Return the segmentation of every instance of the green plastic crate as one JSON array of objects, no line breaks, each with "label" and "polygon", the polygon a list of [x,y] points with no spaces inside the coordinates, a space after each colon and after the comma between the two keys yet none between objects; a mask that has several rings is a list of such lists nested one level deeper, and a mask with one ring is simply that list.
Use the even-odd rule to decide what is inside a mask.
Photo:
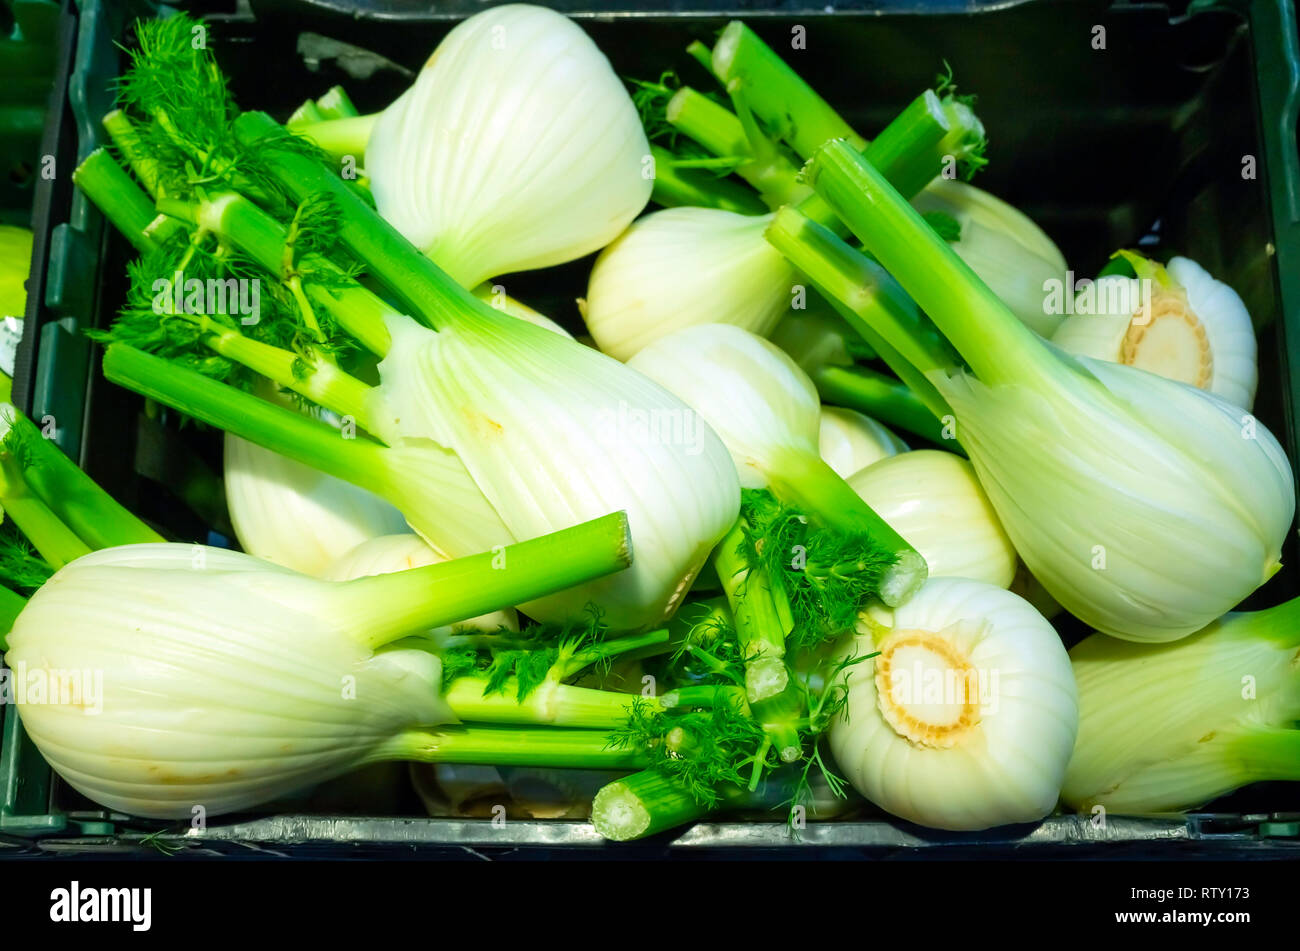
[{"label": "green plastic crate", "polygon": [[[1261,380],[1257,416],[1283,439],[1294,465],[1300,460],[1300,158],[1297,146],[1300,70],[1293,0],[1173,0],[1163,3],[1092,0],[852,0],[834,10],[790,0],[740,12],[689,4],[624,1],[604,9],[578,0],[550,3],[584,23],[623,75],[653,75],[680,58],[688,33],[703,39],[735,15],[775,39],[799,23],[825,53],[799,69],[856,127],[876,128],[933,76],[937,57],[948,56],[965,89],[979,91],[994,160],[981,183],[1030,213],[1056,239],[1079,275],[1095,273],[1113,248],[1132,244],[1159,218],[1162,238],[1234,284],[1255,316],[1276,318],[1261,325]],[[1259,784],[1192,816],[1110,817],[1105,829],[1072,814],[982,834],[938,834],[876,815],[811,824],[796,843],[778,822],[707,822],[645,843],[612,848],[582,823],[435,819],[417,813],[353,819],[291,814],[226,819],[197,834],[111,815],[80,798],[53,776],[9,715],[0,738],[0,834],[0,844],[82,849],[188,845],[223,854],[266,848],[303,854],[389,854],[395,849],[447,854],[469,849],[583,850],[614,852],[819,850],[857,854],[1060,854],[1140,858],[1300,854],[1300,784]],[[210,438],[141,420],[140,400],[103,382],[96,354],[77,331],[106,322],[121,295],[126,248],[71,187],[52,183],[38,240],[43,250],[40,299],[32,303],[14,388],[19,406],[57,419],[59,443],[103,485],[145,517],[188,539],[214,528],[168,492],[167,458],[201,469],[215,458]],[[364,111],[381,107],[405,87],[405,75],[382,68],[367,79],[348,77],[326,58],[313,74],[298,59],[298,33],[311,32],[373,50],[398,63],[419,63],[451,24],[481,8],[474,0],[250,0],[251,13],[221,13],[208,18],[239,102],[280,114],[341,81]],[[110,105],[109,83],[120,67],[121,4],[83,0],[77,14],[75,53],[63,66],[67,94],[45,135],[72,162],[102,141],[97,119]],[[512,290],[554,316],[576,321],[570,293],[589,261],[513,278]],[[1267,596],[1300,593],[1294,538]],[[1106,26],[1110,45],[1104,67],[1082,50],[1094,24]],[[872,64],[857,86],[870,96],[846,102],[845,63]],[[1256,157],[1259,178],[1235,181],[1221,170]]]},{"label": "green plastic crate", "polygon": [[[0,222],[25,226],[35,223],[32,278],[29,282],[28,326],[39,320],[41,290],[50,238],[42,226],[55,199],[60,159],[72,163],[74,159],[60,150],[66,139],[58,121],[60,109],[48,109],[52,101],[61,105],[65,97],[65,68],[74,48],[76,16],[53,0],[5,0],[0,5]],[[65,830],[67,818],[49,807],[50,769],[25,737],[18,717],[0,705],[0,833],[34,835]],[[30,364],[30,348],[24,346],[14,373],[25,375]]]}]

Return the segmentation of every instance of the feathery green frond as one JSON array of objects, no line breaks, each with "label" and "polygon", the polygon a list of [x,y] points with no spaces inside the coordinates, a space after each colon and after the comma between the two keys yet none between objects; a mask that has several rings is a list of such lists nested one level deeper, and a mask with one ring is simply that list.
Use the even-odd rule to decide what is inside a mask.
[{"label": "feathery green frond", "polygon": [[694,799],[703,805],[716,806],[723,800],[719,789],[725,785],[742,786],[750,781],[742,772],[761,759],[761,768],[775,767],[776,759],[770,756],[762,727],[733,704],[720,702],[707,709],[674,709],[658,712],[638,697],[633,703],[627,725],[609,735],[612,748],[642,750],[652,757],[652,766],[670,775],[683,785]]},{"label": "feathery green frond", "polygon": [[791,639],[799,646],[814,646],[853,627],[864,602],[877,594],[882,573],[894,563],[895,555],[868,534],[847,532],[815,525],[799,511],[780,502],[767,490],[745,490],[742,494],[742,512],[745,518],[745,537],[741,554],[749,564],[766,570],[771,584],[785,596],[791,607],[795,622]]},{"label": "feathery green frond", "polygon": [[[13,590],[23,593],[31,593],[44,584],[55,570],[35,552],[31,545],[11,521],[7,520],[0,527],[0,583]],[[6,450],[9,440],[6,436]]]}]

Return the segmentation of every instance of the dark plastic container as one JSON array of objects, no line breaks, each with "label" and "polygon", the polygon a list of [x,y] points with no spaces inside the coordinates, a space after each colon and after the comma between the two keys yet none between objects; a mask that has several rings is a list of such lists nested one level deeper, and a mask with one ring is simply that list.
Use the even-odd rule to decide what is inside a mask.
[{"label": "dark plastic container", "polygon": [[[45,287],[51,235],[47,226],[53,206],[67,203],[74,157],[64,146],[75,138],[63,118],[70,70],[76,44],[77,16],[55,0],[3,0],[0,4],[0,223],[33,227],[33,265],[28,283],[26,333],[48,320],[41,305]],[[66,828],[66,817],[50,814],[48,796],[50,769],[23,735],[17,718],[0,705],[0,833],[38,834]],[[33,348],[25,342],[16,356],[15,376],[25,378],[30,374]],[[66,158],[62,177],[58,162]]]},{"label": "dark plastic container", "polygon": [[[793,27],[806,30],[806,50],[789,52],[794,66],[862,132],[873,133],[950,62],[963,91],[976,92],[989,135],[991,164],[978,183],[1026,211],[1054,237],[1079,277],[1093,276],[1113,249],[1141,242],[1155,253],[1187,253],[1238,290],[1256,321],[1262,347],[1257,415],[1282,440],[1295,465],[1300,438],[1300,168],[1295,125],[1300,104],[1300,59],[1291,0],[1143,3],[1060,0],[876,1],[821,8],[795,2],[748,4],[717,12],[683,4],[552,2],[583,23],[623,76],[654,77],[668,67],[693,75],[683,48],[692,37],[707,40],[731,17],[742,16],[777,49],[788,50]],[[854,854],[1059,855],[1181,857],[1300,855],[1300,784],[1257,784],[1195,815],[1136,818],[1057,816],[1035,825],[966,835],[937,833],[864,811],[843,820],[813,822],[796,837],[773,821],[704,823],[631,846],[610,847],[583,822],[429,819],[417,805],[398,816],[347,818],[290,814],[218,821],[201,830],[169,828],[106,813],[73,793],[50,772],[8,716],[0,752],[0,830],[28,849],[143,849],[157,844],[236,854],[251,847],[304,854],[365,854],[414,849],[452,855],[499,850],[597,850],[600,855],[692,854],[715,850],[808,855],[808,849]],[[177,538],[220,540],[223,530],[212,511],[195,511],[178,487],[211,481],[219,471],[219,438],[178,426],[168,413],[146,418],[138,397],[104,383],[97,353],[76,331],[108,322],[122,298],[127,247],[62,177],[52,192],[38,240],[44,259],[15,381],[15,399],[36,417],[54,416],[60,444],[121,501]],[[301,102],[341,82],[364,113],[387,105],[453,23],[483,7],[468,0],[448,0],[431,12],[428,0],[252,0],[241,13],[205,3],[216,51],[240,104],[284,117]],[[62,114],[51,119],[61,162],[73,163],[102,140],[97,118],[111,106],[109,83],[120,67],[123,14],[109,14],[102,0],[84,0]],[[580,324],[572,301],[583,289],[590,260],[511,279],[511,292],[572,327]],[[1287,568],[1250,602],[1264,607],[1300,593],[1295,568]],[[1294,540],[1283,561],[1296,564]]]}]

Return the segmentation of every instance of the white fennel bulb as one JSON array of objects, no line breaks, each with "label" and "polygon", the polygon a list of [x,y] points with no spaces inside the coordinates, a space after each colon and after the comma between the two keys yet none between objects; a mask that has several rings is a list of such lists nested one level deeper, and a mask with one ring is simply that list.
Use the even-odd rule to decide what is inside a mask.
[{"label": "white fennel bulb", "polygon": [[1238,787],[1263,780],[1300,780],[1300,678],[1295,652],[1300,643],[1300,602],[1300,598],[1264,611],[1230,614],[1188,637],[1171,644],[1135,644],[1093,634],[1069,652],[1079,689],[1080,731],[1061,794],[1068,804],[1089,812],[1100,806],[1113,813],[1150,813],[1195,808]]},{"label": "white fennel bulb", "polygon": [[847,479],[879,460],[909,451],[907,445],[889,429],[864,414],[845,408],[823,406],[820,411],[819,430],[819,450],[822,457],[841,477]]},{"label": "white fennel bulb", "polygon": [[713,323],[687,327],[661,339],[629,361],[628,366],[656,381],[697,411],[722,440],[732,456],[743,488],[765,488],[788,456],[818,455],[820,401],[812,383],[787,354],[757,335],[730,325]]},{"label": "white fennel bulb", "polygon": [[[333,562],[320,576],[330,581],[344,581],[442,563],[449,560],[433,549],[416,534],[407,533],[381,536],[362,542]],[[515,610],[508,608],[472,618],[468,618],[433,634],[448,635],[465,628],[491,633],[503,629],[518,631],[518,619]]]},{"label": "white fennel bulb", "polygon": [[656,211],[638,220],[600,254],[593,267],[583,308],[587,328],[601,350],[624,361],[653,341],[683,327],[706,323],[728,323],[766,337],[789,307],[796,273],[762,237],[771,215],[747,216],[724,210],[696,207],[682,207]]},{"label": "white fennel bulb", "polygon": [[352,626],[365,617],[365,606],[349,602],[344,590],[242,554],[187,545],[141,545],[92,553],[63,568],[35,594],[9,634],[8,664],[32,677],[34,672],[97,673],[99,712],[74,704],[30,701],[19,706],[24,727],[51,766],[72,786],[99,804],[135,815],[162,818],[189,818],[195,805],[214,815],[249,807],[327,779],[382,756],[384,746],[407,729],[455,720],[441,697],[441,665],[437,655],[409,649],[373,650]]},{"label": "white fennel bulb", "polygon": [[402,316],[389,319],[393,345],[380,367],[381,390],[393,419],[393,438],[414,445],[438,444],[456,453],[496,516],[496,538],[483,547],[485,531],[470,532],[468,539],[450,525],[411,523],[433,547],[452,557],[512,541],[536,537],[610,511],[627,510],[637,557],[629,570],[519,607],[532,618],[557,622],[581,615],[589,603],[599,606],[612,629],[630,629],[660,622],[674,613],[713,546],[731,526],[739,509],[739,487],[726,448],[689,407],[662,387],[608,357],[554,333],[475,309],[435,333]]},{"label": "white fennel bulb", "polygon": [[536,620],[562,623],[597,607],[610,627],[623,631],[661,623],[675,611],[712,549],[735,522],[741,497],[734,466],[722,442],[678,398],[615,360],[556,333],[500,313],[457,286],[404,243],[405,265],[415,262],[408,288],[430,291],[423,269],[442,281],[450,299],[437,295],[437,331],[395,312],[384,321],[388,353],[378,366],[380,383],[353,400],[377,440],[340,438],[331,428],[194,373],[172,373],[162,387],[142,382],[169,368],[162,359],[128,347],[111,348],[104,364],[112,379],[139,381],[146,392],[181,399],[189,413],[353,482],[392,502],[430,546],[451,559],[530,539],[615,511],[628,512],[637,556],[630,570],[549,590],[543,600],[518,606]]},{"label": "white fennel bulb", "polygon": [[1081,358],[1076,366],[1065,364],[1050,388],[1012,384],[989,387],[965,373],[941,379],[940,388],[956,415],[960,438],[1014,546],[1036,578],[1065,609],[1099,630],[1133,641],[1167,641],[1188,635],[1239,602],[1278,570],[1282,543],[1295,511],[1290,465],[1275,438],[1251,417],[1206,392],[1125,366]]},{"label": "white fennel bulb", "polygon": [[1015,576],[1019,559],[969,462],[952,453],[936,450],[918,450],[882,459],[847,479],[851,487],[926,559],[931,577],[963,577],[1008,589]]},{"label": "white fennel bulb", "polygon": [[[250,807],[381,759],[617,766],[590,746],[575,756],[562,736],[552,745],[539,736],[494,730],[433,730],[459,718],[442,691],[442,663],[425,631],[623,568],[631,560],[626,518],[616,513],[546,538],[459,561],[336,583],[316,579],[242,553],[188,544],[139,544],[94,551],[63,566],[29,600],[9,631],[6,664],[16,673],[14,698],[25,729],[49,764],[73,787],[104,806],[155,819],[190,817],[198,805],[210,816]],[[536,722],[517,702],[507,700],[501,722]]]},{"label": "white fennel bulb", "polygon": [[929,184],[911,203],[922,213],[940,212],[951,216],[960,226],[960,235],[950,246],[962,259],[998,296],[1019,319],[1041,336],[1050,338],[1061,323],[1061,314],[1048,313],[1046,287],[1063,286],[1067,278],[1067,263],[1059,249],[1036,223],[1013,206],[985,191],[961,181],[939,178]]},{"label": "white fennel bulb", "polygon": [[365,164],[379,212],[416,246],[467,287],[496,274],[547,267],[581,257],[610,243],[648,202],[654,179],[643,171],[650,152],[637,112],[623,84],[594,42],[572,20],[543,7],[513,3],[480,12],[455,27],[438,46],[411,87],[376,118],[366,147]]},{"label": "white fennel bulb", "polygon": [[891,814],[922,825],[949,830],[975,830],[1042,819],[1054,809],[1078,727],[1078,704],[1068,657],[1054,629],[1027,603],[1004,589],[967,579],[931,578],[913,598],[887,618],[865,618],[845,657],[880,654],[848,667],[846,702],[830,729],[830,746],[840,770],[862,795]]},{"label": "white fennel bulb", "polygon": [[790,356],[769,341],[739,327],[726,324],[698,324],[661,338],[632,357],[627,365],[659,383],[694,408],[717,433],[730,453],[743,488],[769,488],[777,497],[811,517],[840,530],[869,533],[897,559],[881,576],[880,595],[888,604],[903,601],[925,580],[926,564],[888,522],[875,513],[819,455],[821,413],[818,396],[811,381]]},{"label": "white fennel bulb", "polygon": [[1066,318],[1052,338],[1053,343],[1071,353],[1133,366],[1212,392],[1232,404],[1250,410],[1258,382],[1256,338],[1250,316],[1237,293],[1188,257],[1173,257],[1166,267],[1129,252],[1122,252],[1139,274],[1135,279],[1113,274],[1104,276],[1078,293],[1073,315]]},{"label": "white fennel bulb", "polygon": [[[829,143],[804,174],[891,275],[907,290],[961,356],[963,367],[912,330],[872,314],[876,327],[926,378],[956,421],[956,434],[1002,524],[1028,569],[1064,608],[1097,630],[1132,641],[1169,641],[1197,631],[1236,606],[1274,573],[1296,508],[1291,465],[1275,438],[1247,412],[1204,390],[1130,366],[1067,354],[1033,334],[871,166],[842,143]],[[805,271],[828,267],[854,253],[842,242],[801,265]],[[797,243],[829,243],[806,227]]]},{"label": "white fennel bulb", "polygon": [[[224,485],[231,522],[241,547],[250,554],[307,574],[318,576],[335,560],[368,539],[407,530],[404,517],[392,504],[364,489],[230,434],[224,436]],[[289,400],[268,387],[263,395],[279,405],[290,405]]]}]

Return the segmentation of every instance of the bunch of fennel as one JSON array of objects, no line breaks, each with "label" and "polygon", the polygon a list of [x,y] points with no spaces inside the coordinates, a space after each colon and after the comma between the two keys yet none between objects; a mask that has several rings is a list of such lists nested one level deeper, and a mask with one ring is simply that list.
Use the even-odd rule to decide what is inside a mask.
[{"label": "bunch of fennel", "polygon": [[[12,669],[0,677],[39,749],[69,783],[100,804],[154,819],[214,815],[258,805],[366,763],[398,758],[424,762],[622,769],[653,765],[664,750],[682,749],[686,732],[709,751],[675,774],[694,778],[690,802],[708,803],[712,782],[732,778],[739,763],[752,762],[766,790],[768,757],[753,740],[763,732],[733,701],[736,651],[720,612],[703,605],[708,622],[610,639],[598,616],[556,629],[533,627],[517,635],[488,615],[441,628],[442,622],[628,563],[627,519],[613,516],[491,553],[443,564],[410,536],[370,541],[334,567],[345,583],[322,582],[244,555],[201,546],[146,543],[157,537],[44,441],[32,425],[15,412],[0,449],[4,505],[41,554],[33,555],[9,529],[0,541],[0,645]],[[622,659],[651,657],[676,650],[672,663],[688,686],[651,699],[571,684],[585,672]],[[75,674],[95,670],[105,675],[90,695]],[[60,505],[55,515],[37,489]]]},{"label": "bunch of fennel", "polygon": [[890,342],[900,373],[908,373],[918,396],[955,418],[958,435],[1016,551],[1054,599],[1086,623],[1113,636],[1144,641],[1173,641],[1203,627],[1241,601],[1277,570],[1281,544],[1295,511],[1291,467],[1274,437],[1251,417],[1207,392],[1138,369],[1053,351],[1023,325],[882,177],[846,142],[831,142],[811,160],[804,176],[938,326],[966,366],[915,332],[909,316],[869,293],[874,265],[815,222],[788,208],[777,216],[768,238],[811,278]]},{"label": "bunch of fennel", "polygon": [[[123,99],[165,194],[152,210],[113,160],[97,152],[78,169],[77,182],[146,253],[137,269],[135,297],[108,335],[107,377],[219,427],[361,486],[396,505],[413,528],[445,556],[459,556],[548,532],[611,509],[627,508],[641,556],[629,570],[602,581],[564,591],[526,608],[535,619],[563,621],[593,601],[617,630],[658,624],[678,606],[713,544],[734,520],[739,494],[726,452],[708,427],[697,427],[688,409],[656,385],[572,340],[500,313],[465,290],[415,250],[331,171],[312,147],[256,113],[237,116],[208,50],[193,50],[171,20],[141,25],[148,38],[122,86]],[[261,321],[249,328],[217,313],[158,314],[151,305],[149,275],[182,269],[207,277],[254,277],[270,288]],[[253,403],[210,377],[242,383],[261,375],[353,423],[367,438],[341,439],[287,411]],[[379,358],[379,386],[368,386],[345,368],[359,348]],[[675,442],[644,431],[640,417],[676,419],[691,440]],[[159,72],[179,58],[190,64],[197,89],[165,83]],[[355,279],[356,261],[398,304],[391,305]],[[212,173],[199,188],[185,172],[201,156]],[[160,241],[157,210],[175,230]]]},{"label": "bunch of fennel", "polygon": [[[396,508],[370,491],[228,432],[224,438],[223,478],[230,523],[243,550],[301,572],[317,575],[350,549],[368,539],[403,530],[406,523]],[[148,203],[127,176],[101,155],[93,156],[86,166],[106,179],[101,188],[115,200],[108,208],[117,226],[148,260],[137,263],[138,273],[151,272],[162,263],[161,247],[184,230],[177,220],[154,216]],[[119,109],[106,114],[102,122],[117,148],[130,162],[150,200],[166,199],[163,166],[146,151],[144,138],[131,118]],[[251,383],[251,389],[260,397],[342,428],[337,415],[305,402],[266,378]],[[141,40],[155,57],[168,49],[168,30],[142,31]],[[196,249],[186,248],[180,262],[191,274],[219,279],[216,269],[203,269],[201,256],[195,261]],[[137,305],[152,336],[168,329],[157,325],[160,298],[147,301],[154,316],[144,316],[144,299]],[[185,270],[171,272],[171,279],[184,280]],[[175,309],[174,298],[166,301],[165,313]],[[251,318],[260,322],[260,311]]]},{"label": "bunch of fennel", "polygon": [[[0,646],[23,671],[99,666],[112,676],[101,724],[77,706],[27,692],[18,706],[40,748],[73,786],[110,807],[163,818],[244,808],[369,761],[400,758],[457,766],[636,769],[596,791],[591,818],[600,835],[626,840],[757,801],[816,807],[815,782],[837,799],[851,786],[895,816],[948,830],[1039,820],[1056,804],[1137,811],[1188,807],[1249,780],[1294,777],[1291,607],[1225,619],[1172,645],[1121,644],[1099,633],[1075,650],[1073,670],[1050,624],[1051,597],[1017,598],[1040,575],[1076,614],[1124,638],[1172,638],[1204,624],[1260,583],[1291,514],[1289,474],[1268,434],[1215,399],[1131,368],[1151,369],[1249,407],[1254,387],[1254,340],[1239,301],[1183,262],[1128,261],[1164,293],[1154,329],[1119,311],[1092,328],[1065,320],[1055,343],[1129,368],[1066,357],[1038,342],[1055,328],[1037,292],[1065,263],[1041,229],[988,194],[943,177],[948,152],[972,170],[983,162],[980,122],[947,80],[915,101],[869,146],[745,27],[733,23],[705,56],[731,103],[665,81],[637,84],[649,138],[604,58],[572,22],[536,7],[506,6],[477,15],[451,32],[408,92],[377,117],[360,117],[340,90],[302,106],[285,132],[260,113],[238,113],[208,52],[191,48],[186,18],[148,26],[108,127],[131,176],[103,152],[87,159],[76,180],[139,250],[131,297],[106,339],[108,377],[230,432],[230,446],[320,479],[369,513],[336,524],[289,484],[230,499],[243,547],[290,563],[312,547],[312,578],[241,555],[161,540],[61,460],[46,463],[21,416],[0,445],[0,500],[11,520],[0,539]],[[599,260],[584,307],[594,336],[628,368],[592,354],[485,278],[571,259],[611,241],[640,210],[653,180],[654,199],[671,208],[634,224]],[[252,324],[199,304],[158,312],[151,280],[181,270],[200,279],[261,281],[266,307]],[[956,451],[908,451],[887,429],[820,396]],[[688,602],[699,566],[707,566],[719,598]],[[259,504],[278,518],[263,542],[249,521]],[[1191,671],[1196,703],[1168,694]],[[635,673],[617,694],[611,664]],[[418,534],[395,535],[398,509]],[[1116,739],[1116,722],[1150,724]]]},{"label": "bunch of fennel", "polygon": [[[0,646],[8,666],[0,681],[41,753],[70,785],[104,806],[151,818],[192,817],[197,806],[212,815],[254,806],[370,762],[397,757],[432,762],[482,762],[627,768],[645,763],[642,753],[610,749],[609,730],[626,728],[636,697],[566,684],[588,668],[622,656],[648,656],[671,648],[666,630],[610,641],[596,622],[515,635],[500,627],[474,636],[462,626],[447,637],[437,627],[511,601],[624,567],[631,558],[626,519],[620,513],[482,556],[392,572],[394,551],[359,553],[349,563],[360,579],[330,584],[242,554],[196,545],[166,544],[68,461],[18,411],[6,406],[0,452],[0,496],[10,523],[0,541]],[[426,560],[408,549],[403,561]]]},{"label": "bunch of fennel", "polygon": [[628,364],[656,380],[686,401],[716,429],[732,455],[745,493],[740,520],[714,553],[714,568],[729,602],[744,663],[745,698],[781,761],[790,764],[808,757],[805,725],[814,721],[812,710],[822,702],[796,670],[800,654],[812,653],[853,627],[859,609],[874,596],[894,606],[905,601],[926,581],[926,562],[887,521],[878,516],[819,455],[820,406],[813,386],[792,359],[767,340],[730,324],[703,324],[678,330],[643,349]]}]

